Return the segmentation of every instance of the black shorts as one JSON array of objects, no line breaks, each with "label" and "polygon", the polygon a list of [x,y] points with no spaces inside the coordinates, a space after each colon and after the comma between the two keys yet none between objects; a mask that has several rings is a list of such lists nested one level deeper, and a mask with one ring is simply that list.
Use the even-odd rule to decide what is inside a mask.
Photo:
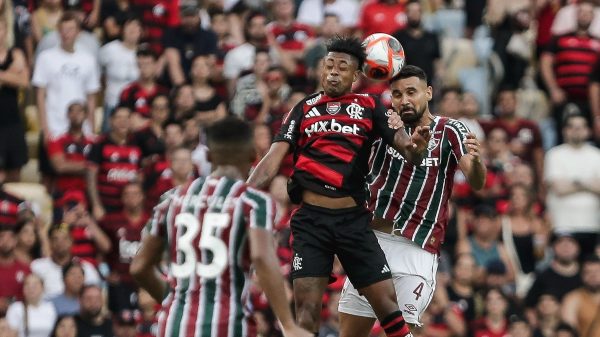
[{"label": "black shorts", "polygon": [[4,161],[5,168],[10,170],[19,169],[27,163],[28,159],[28,150],[25,138],[25,132],[23,127],[19,123],[14,125],[10,125],[0,126],[0,156]]},{"label": "black shorts", "polygon": [[361,206],[334,210],[307,204],[303,204],[291,218],[291,227],[293,238],[292,278],[315,277],[329,277],[332,270],[334,255],[337,255],[349,279],[357,289],[365,287],[392,277],[384,254],[373,232],[368,226],[373,216],[368,210]]}]

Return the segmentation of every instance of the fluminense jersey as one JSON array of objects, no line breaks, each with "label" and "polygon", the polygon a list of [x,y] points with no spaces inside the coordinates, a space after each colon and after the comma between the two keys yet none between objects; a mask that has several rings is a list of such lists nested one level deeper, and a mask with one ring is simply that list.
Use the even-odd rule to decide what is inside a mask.
[{"label": "fluminense jersey", "polygon": [[225,178],[208,177],[196,179],[185,186],[173,189],[163,196],[147,226],[147,234],[163,238],[168,255],[168,280],[171,290],[163,303],[159,319],[159,337],[237,337],[256,336],[256,331],[253,320],[249,319],[249,313],[244,310],[249,282],[250,255],[248,237],[250,228],[272,229],[275,215],[275,205],[269,195],[246,185],[244,181]]},{"label": "fluminense jersey", "polygon": [[396,130],[388,127],[386,109],[377,97],[366,94],[355,94],[351,93],[338,97],[329,97],[322,92],[310,96],[296,105],[284,119],[280,132],[274,138],[274,142],[286,141],[294,152],[294,169],[289,187],[290,198],[295,203],[301,202],[301,190],[306,189],[326,196],[335,197],[351,196],[361,203],[365,201],[364,183],[368,168],[368,159],[373,141],[380,137],[387,143],[392,144]]},{"label": "fluminense jersey", "polygon": [[[451,194],[454,175],[461,157],[467,153],[467,147],[463,144],[469,129],[460,121],[443,117],[435,117],[431,125],[431,138],[428,145],[427,154],[420,166],[415,166],[405,160],[397,151],[380,141],[376,141],[370,161],[371,170],[367,178],[369,200],[368,205],[374,216],[394,221],[394,232],[418,244],[427,251],[437,254],[443,242],[448,218],[448,199]],[[412,131],[407,127],[407,131],[410,135]]]}]

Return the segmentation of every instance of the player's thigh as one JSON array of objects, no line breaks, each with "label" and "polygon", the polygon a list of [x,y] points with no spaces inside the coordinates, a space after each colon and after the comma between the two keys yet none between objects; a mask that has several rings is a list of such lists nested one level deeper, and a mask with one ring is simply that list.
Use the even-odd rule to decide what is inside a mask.
[{"label": "player's thigh", "polygon": [[301,327],[310,331],[318,331],[320,323],[322,304],[322,298],[328,283],[328,277],[301,277],[293,280],[293,289],[295,306],[296,318]]},{"label": "player's thigh", "polygon": [[399,307],[403,314],[405,321],[410,324],[418,326],[422,325],[420,320],[423,313],[427,308],[432,298],[435,287],[435,282],[428,281],[418,275],[400,274],[395,274],[393,279]]}]

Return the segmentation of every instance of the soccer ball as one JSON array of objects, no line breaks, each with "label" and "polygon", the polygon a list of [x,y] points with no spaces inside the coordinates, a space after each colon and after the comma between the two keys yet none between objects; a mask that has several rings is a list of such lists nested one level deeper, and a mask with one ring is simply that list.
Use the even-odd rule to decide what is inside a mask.
[{"label": "soccer ball", "polygon": [[363,71],[366,76],[373,80],[380,81],[389,80],[400,72],[405,63],[405,55],[403,47],[397,39],[390,35],[383,33],[375,33],[365,38],[362,44],[366,51],[367,56],[363,66]]}]

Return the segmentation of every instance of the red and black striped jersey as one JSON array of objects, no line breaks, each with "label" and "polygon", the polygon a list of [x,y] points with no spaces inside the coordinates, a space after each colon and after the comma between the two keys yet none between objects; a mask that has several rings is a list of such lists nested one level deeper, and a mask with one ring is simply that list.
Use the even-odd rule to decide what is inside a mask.
[{"label": "red and black striped jersey", "polygon": [[120,104],[129,107],[133,113],[135,112],[146,118],[150,118],[150,107],[149,102],[152,97],[158,94],[169,94],[168,89],[156,83],[151,90],[148,90],[142,86],[139,82],[135,81],[126,86],[121,93],[120,98]]},{"label": "red and black striped jersey", "polygon": [[[76,162],[81,162],[85,163],[94,141],[90,138],[84,135],[78,139],[74,138],[72,134],[66,133],[50,141],[48,145],[48,154],[50,158],[61,155],[66,160]],[[86,187],[85,176],[82,174],[57,174],[55,185],[55,192],[64,192],[68,190],[76,190],[85,191]]]},{"label": "red and black striped jersey", "polygon": [[0,225],[16,225],[18,220],[19,206],[25,201],[7,192],[0,188]]},{"label": "red and black striped jersey", "polygon": [[353,196],[359,204],[365,201],[365,177],[368,172],[368,161],[373,141],[380,136],[386,143],[393,144],[395,130],[388,127],[386,109],[374,95],[352,93],[338,97],[329,97],[322,92],[307,97],[293,108],[284,119],[280,132],[274,138],[274,142],[284,141],[289,143],[294,154],[294,169],[289,186],[290,199],[295,203],[299,203],[301,199],[301,190],[307,189],[326,196],[335,197]]},{"label": "red and black striped jersey", "polygon": [[144,30],[143,41],[149,43],[151,48],[157,55],[161,55],[163,51],[163,36],[167,28],[174,27],[179,23],[179,0],[131,0],[130,3],[132,11],[141,18]]},{"label": "red and black striped jersey", "polygon": [[[432,135],[428,145],[428,153],[418,167],[408,162],[395,150],[381,141],[376,141],[370,161],[371,169],[367,178],[369,198],[368,205],[374,216],[394,221],[394,229],[396,233],[418,244],[424,249],[437,255],[444,239],[448,216],[448,200],[451,194],[454,177],[460,159],[468,152],[463,142],[469,130],[462,122],[444,117],[436,117],[430,126]],[[406,132],[411,133],[410,127]]]},{"label": "red and black striped jersey", "polygon": [[120,211],[122,207],[121,195],[123,187],[128,183],[137,179],[139,174],[141,157],[141,150],[130,137],[126,143],[122,145],[117,144],[111,139],[109,135],[103,135],[97,143],[93,145],[89,158],[90,164],[98,167],[97,186],[102,205],[109,211]]},{"label": "red and black striped jersey", "polygon": [[249,271],[250,262],[248,234],[251,227],[272,231],[275,214],[275,204],[269,195],[249,186],[245,182],[224,177],[197,178],[187,185],[171,190],[163,196],[148,224],[146,234],[162,238],[168,254],[168,280],[172,290],[164,301],[159,318],[159,328],[158,337],[184,337],[203,336],[224,337],[237,336],[241,337],[256,336],[256,329],[249,312],[245,311],[247,300],[247,289],[250,284]]},{"label": "red and black striped jersey", "polygon": [[81,260],[86,261],[92,264],[97,268],[99,262],[97,258],[98,257],[98,253],[96,245],[91,233],[87,226],[72,226],[70,229],[70,235],[73,242],[71,249],[71,255]]}]

